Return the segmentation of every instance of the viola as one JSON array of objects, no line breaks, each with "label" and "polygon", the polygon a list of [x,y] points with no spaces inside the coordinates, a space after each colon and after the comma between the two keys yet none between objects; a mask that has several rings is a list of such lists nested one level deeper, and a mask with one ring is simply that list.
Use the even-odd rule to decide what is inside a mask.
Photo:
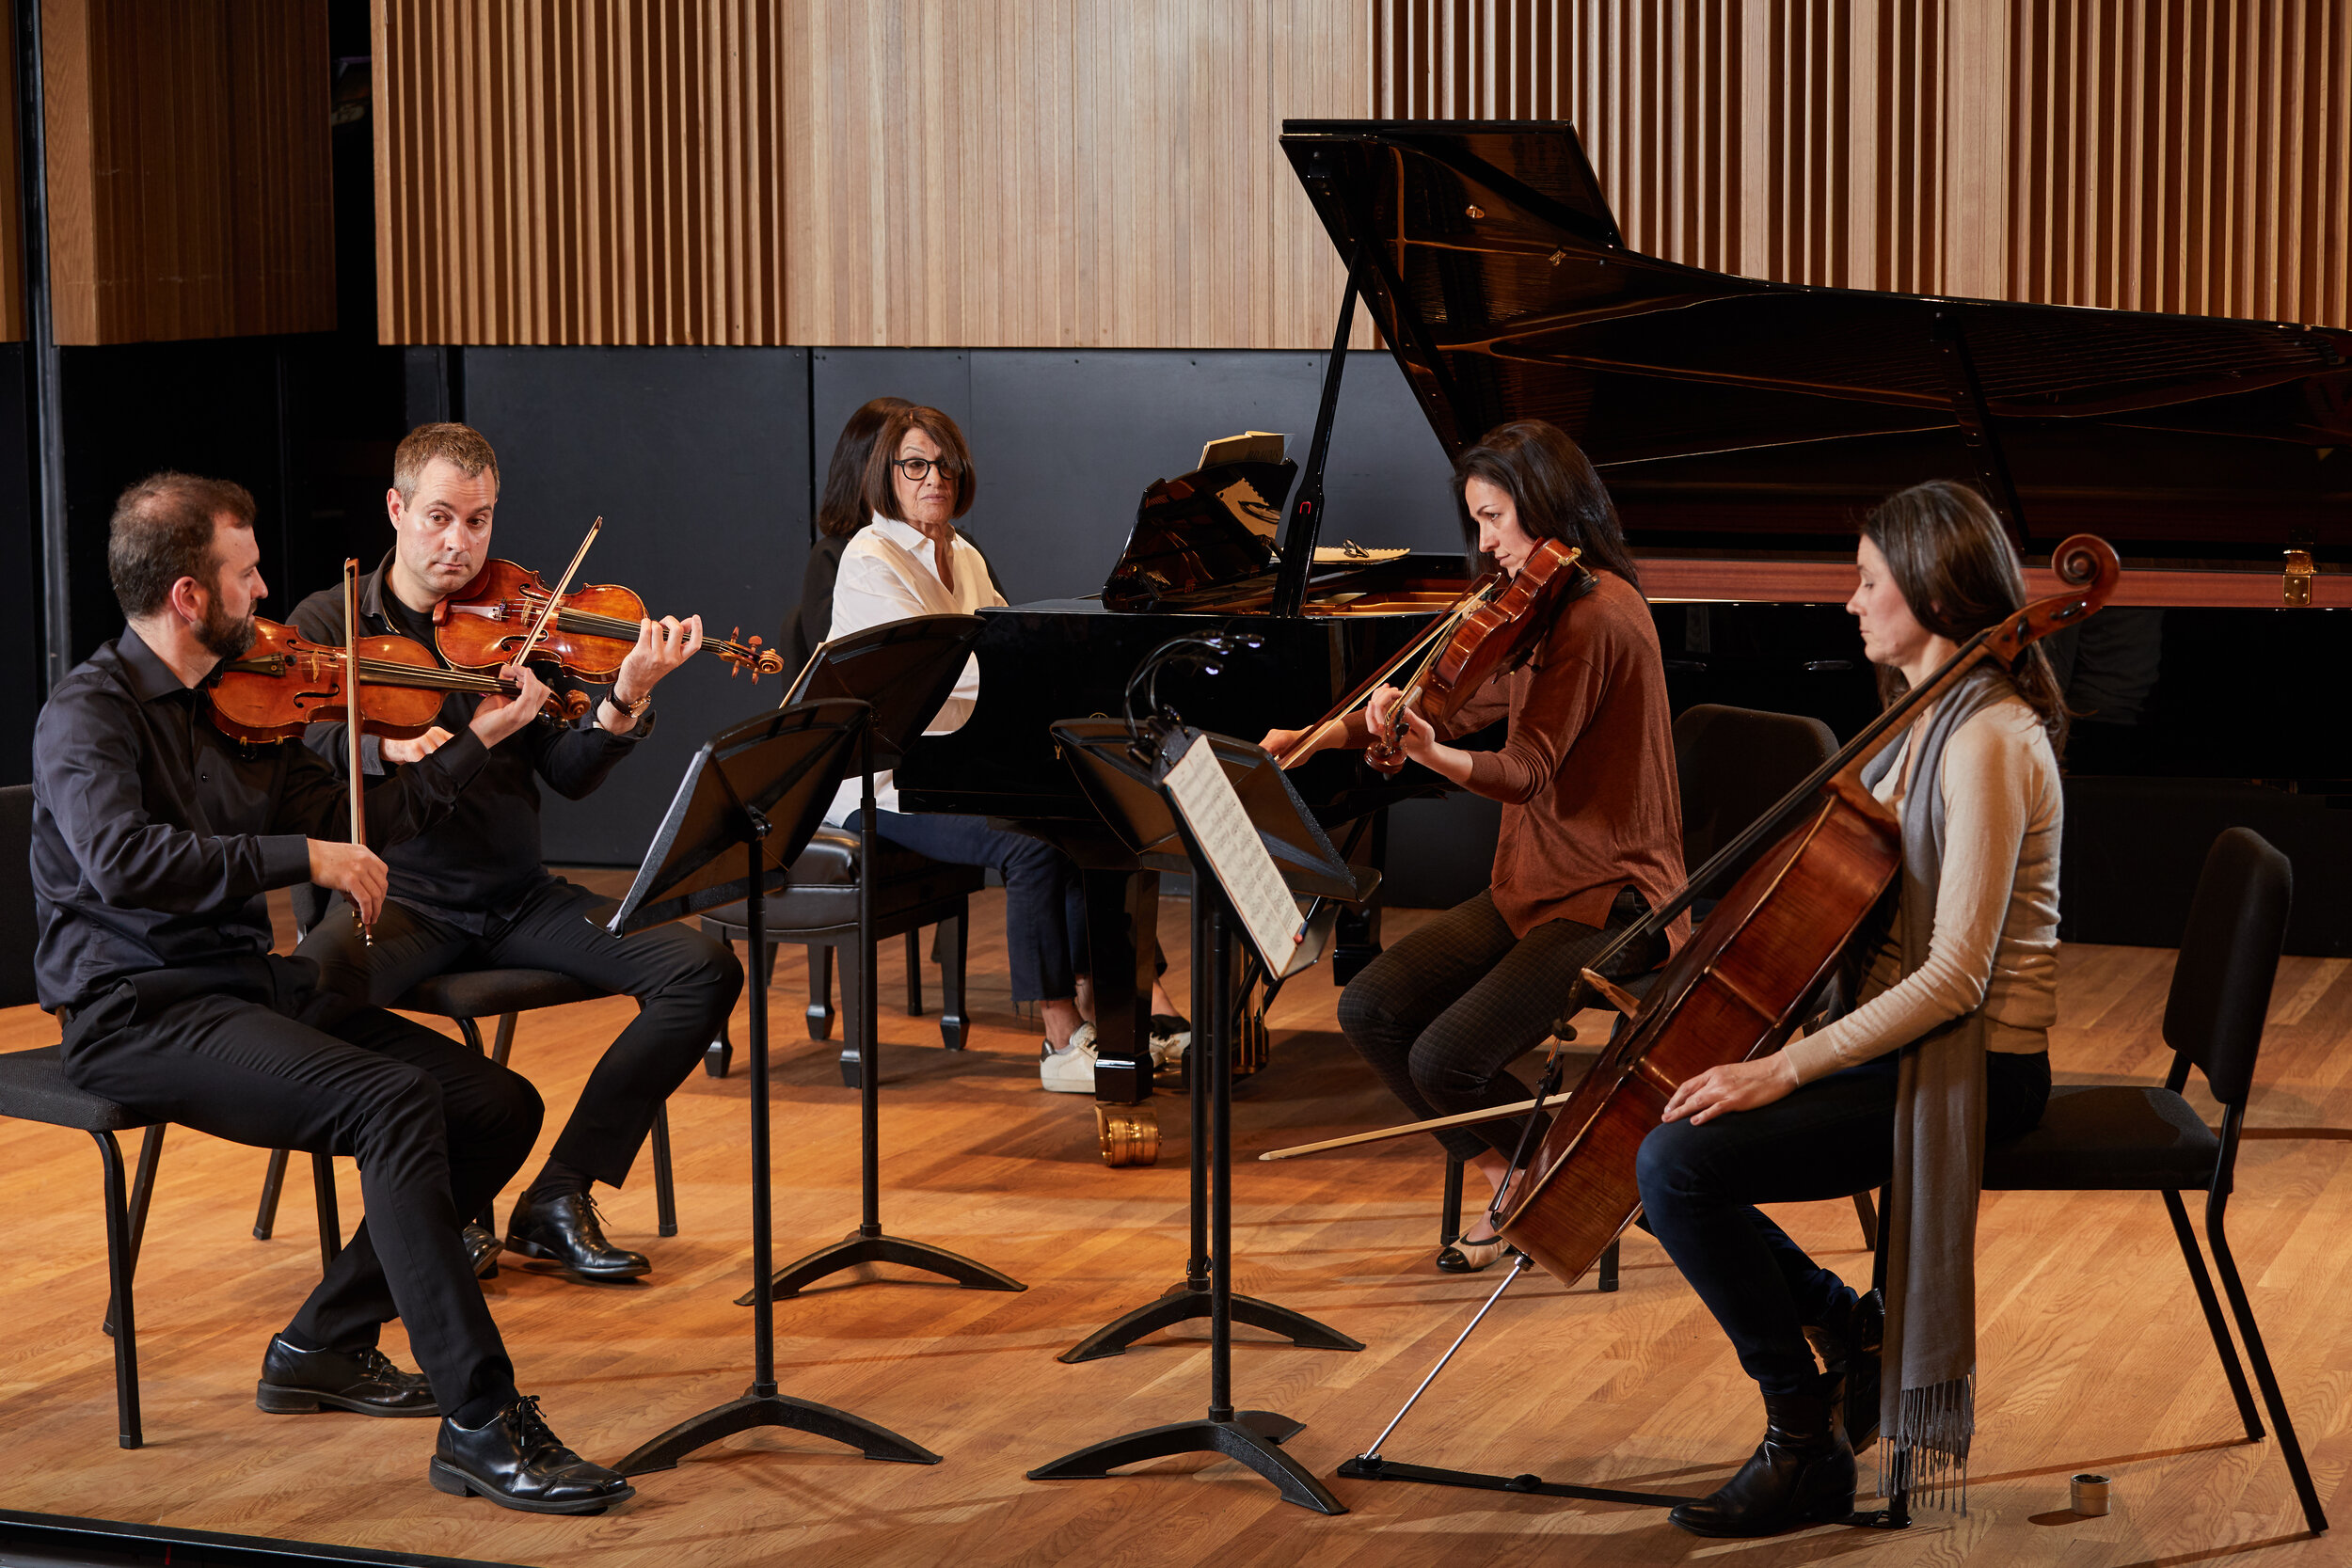
[{"label": "viola", "polygon": [[[292,626],[257,618],[257,641],[246,654],[219,664],[207,687],[214,721],[228,734],[252,742],[298,738],[311,722],[349,721],[344,687],[345,647],[306,640]],[[458,690],[514,696],[519,689],[513,682],[482,672],[446,669],[425,645],[398,636],[373,636],[356,641],[360,677],[360,733],[407,739],[423,733],[436,722],[447,693]],[[550,694],[542,709],[543,717],[572,721],[585,715],[591,702],[586,693]]]},{"label": "viola", "polygon": [[1308,730],[1278,762],[1287,769],[1408,662],[1420,658],[1385,726],[1375,726],[1365,755],[1374,767],[1390,773],[1402,768],[1406,711],[1417,707],[1432,724],[1442,722],[1496,675],[1521,666],[1541,643],[1561,606],[1597,587],[1597,579],[1581,562],[1581,549],[1545,538],[1516,575],[1492,570],[1481,577],[1420,635],[1368,677],[1334,709]]},{"label": "viola", "polygon": [[[1581,1276],[1639,1212],[1635,1153],[1680,1084],[1708,1069],[1777,1050],[1807,1013],[1851,940],[1901,867],[1900,820],[1862,784],[1862,769],[1924,710],[1982,660],[2016,661],[2037,640],[2097,612],[2122,575],[2115,551],[2100,538],[2077,534],[2060,546],[2052,565],[2068,591],[2027,606],[1967,640],[1945,666],[1879,718],[1696,874],[1678,895],[1627,930],[1582,973],[1582,981],[1626,1015],[1626,1022],[1499,1196],[1495,1209],[1502,1236],[1558,1278],[1572,1283]],[[1638,1001],[1606,978],[1614,957],[1661,934],[1717,873],[1770,842]]]},{"label": "viola", "polygon": [[[539,574],[508,561],[494,559],[469,584],[435,607],[435,641],[443,657],[458,668],[495,669],[525,657],[553,658],[567,674],[591,682],[609,685],[636,641],[646,606],[636,593],[615,584],[590,585],[554,595]],[[763,646],[757,635],[743,640],[738,627],[735,640],[705,639],[701,648],[756,679],[783,670],[782,653]],[[544,615],[547,625],[527,651],[523,645]]]}]

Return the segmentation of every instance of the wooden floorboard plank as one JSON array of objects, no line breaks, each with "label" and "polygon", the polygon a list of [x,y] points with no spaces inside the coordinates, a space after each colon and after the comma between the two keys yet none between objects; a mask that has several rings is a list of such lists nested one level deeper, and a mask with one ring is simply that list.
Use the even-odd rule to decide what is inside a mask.
[{"label": "wooden floorboard plank", "polygon": [[[603,1519],[542,1520],[435,1494],[422,1482],[430,1423],[262,1417],[250,1404],[261,1348],[315,1278],[317,1255],[308,1175],[297,1162],[272,1242],[248,1236],[263,1156],[177,1128],[167,1142],[138,1291],[148,1449],[116,1449],[96,1159],[83,1135],[0,1122],[0,1202],[14,1266],[0,1283],[0,1503],[19,1509],[516,1562],[626,1568],[775,1563],[1200,1564],[1224,1568],[1684,1562],[2142,1566],[2201,1562],[2257,1549],[2265,1564],[2341,1561],[2334,1544],[2306,1540],[2275,1442],[2246,1443],[2159,1202],[2151,1195],[1990,1195],[1980,1222],[1981,1421],[1968,1516],[1931,1515],[1903,1537],[1829,1529],[1739,1546],[1679,1535],[1654,1510],[1399,1484],[1331,1481],[1353,1513],[1328,1520],[1288,1506],[1232,1461],[1173,1459],[1102,1482],[1030,1483],[1024,1470],[1091,1441],[1203,1411],[1206,1323],[1184,1324],[1108,1360],[1065,1368],[1057,1354],[1183,1277],[1188,1130],[1182,1098],[1162,1097],[1163,1158],[1149,1170],[1102,1167],[1088,1101],[1038,1091],[1035,1026],[1013,1016],[1004,980],[1000,893],[974,913],[971,1050],[939,1049],[936,970],[926,976],[931,1017],[906,1018],[898,943],[881,963],[884,1228],[973,1256],[1029,1283],[1022,1294],[964,1291],[897,1271],[876,1283],[841,1276],[777,1307],[778,1372],[787,1392],[853,1409],[942,1452],[938,1467],[882,1465],[793,1433],[749,1433],[641,1482],[637,1499]],[[1309,1422],[1289,1447],[1322,1477],[1371,1440],[1501,1277],[1433,1272],[1440,1157],[1425,1139],[1268,1165],[1255,1152],[1396,1119],[1331,1022],[1336,992],[1321,972],[1293,982],[1275,1009],[1275,1062],[1237,1093],[1236,1284],[1364,1339],[1362,1354],[1304,1351],[1245,1328],[1233,1354],[1237,1400]],[[1641,1488],[1706,1491],[1756,1440],[1759,1411],[1721,1335],[1653,1242],[1632,1234],[1619,1293],[1523,1278],[1386,1447],[1396,1460]],[[605,1205],[614,1238],[656,1258],[644,1285],[593,1290],[511,1267],[486,1288],[527,1386],[582,1451],[610,1460],[672,1421],[737,1394],[750,1375],[750,1314],[730,1302],[747,1282],[744,1009],[734,1077],[692,1077],[671,1102],[682,1234],[656,1239],[648,1165]],[[2283,964],[2230,1230],[2326,1500],[2352,1464],[2352,1358],[2342,1305],[2352,1286],[2352,962],[2294,958]],[[836,1043],[806,1039],[802,955],[785,949],[771,999],[779,1262],[836,1240],[857,1223],[857,1096],[839,1083]],[[2158,1080],[2168,952],[2074,946],[2063,951],[2056,1058],[2061,1081]],[[548,1100],[548,1144],[597,1053],[630,1015],[612,1000],[527,1017],[514,1058]],[[1794,1205],[1779,1217],[1832,1267],[1867,1276],[1850,1205]],[[2115,1476],[2115,1513],[2091,1521],[2063,1513],[2068,1474],[2089,1466]],[[48,1042],[51,1021],[30,1009],[0,1015],[0,1050]],[[1171,989],[1184,995],[1184,906],[1163,907]],[[338,1180],[346,1223],[361,1212],[349,1161]],[[1425,915],[1393,911],[1392,937]]]}]

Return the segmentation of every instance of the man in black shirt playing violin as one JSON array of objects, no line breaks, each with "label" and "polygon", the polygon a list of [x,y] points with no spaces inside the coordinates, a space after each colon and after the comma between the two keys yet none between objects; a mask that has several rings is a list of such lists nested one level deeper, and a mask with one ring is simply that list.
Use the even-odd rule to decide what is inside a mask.
[{"label": "man in black shirt playing violin", "polygon": [[[538,1513],[594,1513],[632,1494],[624,1480],[564,1449],[515,1386],[515,1370],[467,1262],[457,1218],[496,1194],[530,1153],[543,1108],[528,1082],[422,1026],[318,988],[312,963],[274,955],[266,892],[308,879],[337,890],[371,919],[384,910],[386,863],[351,840],[348,790],[298,742],[244,743],[214,725],[201,689],[222,659],[239,657],[255,640],[252,607],[264,596],[249,495],[233,483],[164,473],[126,490],[110,523],[109,572],[129,626],[56,686],[37,722],[31,865],[40,934],[34,961],[40,1003],[59,1017],[68,1078],[144,1120],[173,1121],[245,1144],[356,1155],[367,1217],[264,1357],[256,1403],[274,1415],[338,1409],[380,1417],[442,1417],[430,1479],[438,1489]],[[545,689],[518,671],[516,697],[486,699],[432,760],[367,793],[363,816],[371,842],[393,845],[435,823],[537,709]],[[424,1375],[404,1372],[376,1347],[380,1328],[399,1316]]]},{"label": "man in black shirt playing violin", "polygon": [[[739,995],[743,971],[729,948],[680,925],[616,938],[597,922],[599,899],[548,872],[541,860],[539,784],[572,800],[587,796],[651,729],[654,686],[702,647],[700,619],[644,621],[609,691],[588,694],[590,711],[579,723],[538,723],[470,778],[445,821],[387,851],[389,890],[371,943],[363,943],[339,900],[298,948],[322,966],[325,986],[384,1006],[427,977],[457,968],[549,969],[636,999],[641,1010],[597,1062],[548,1158],[512,1211],[504,1248],[587,1281],[628,1280],[648,1273],[648,1259],[606,1240],[589,1190],[592,1180],[621,1186],[665,1101],[698,1062]],[[499,476],[494,451],[477,432],[460,423],[421,425],[398,447],[387,508],[396,535],[392,553],[359,583],[361,635],[397,634],[433,645],[435,610],[475,578],[488,562]],[[468,723],[482,697],[453,691],[435,728],[413,741],[368,741],[365,767],[410,767],[431,756]],[[340,591],[315,593],[294,610],[294,625],[307,638],[341,643],[344,623]],[[480,1272],[493,1270],[500,1243],[487,1230],[469,1225],[469,1244]],[[345,754],[342,725],[313,725],[308,741],[336,763]],[[580,689],[566,676],[555,676],[558,690]]]}]

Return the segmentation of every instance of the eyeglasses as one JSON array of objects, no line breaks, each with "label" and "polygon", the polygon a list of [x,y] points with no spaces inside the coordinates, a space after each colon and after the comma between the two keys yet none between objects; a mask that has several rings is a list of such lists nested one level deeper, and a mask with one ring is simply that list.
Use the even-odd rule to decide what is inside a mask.
[{"label": "eyeglasses", "polygon": [[951,481],[959,479],[962,472],[961,466],[949,459],[930,459],[919,457],[908,457],[891,461],[891,466],[895,467],[912,483],[919,483],[927,477],[933,467],[937,467],[943,478]]}]

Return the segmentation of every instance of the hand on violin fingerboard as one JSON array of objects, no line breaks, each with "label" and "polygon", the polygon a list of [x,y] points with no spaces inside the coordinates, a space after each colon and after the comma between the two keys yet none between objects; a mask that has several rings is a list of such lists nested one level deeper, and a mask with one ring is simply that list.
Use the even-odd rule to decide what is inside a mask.
[{"label": "hand on violin fingerboard", "polygon": [[599,722],[612,733],[625,733],[635,725],[635,719],[625,710],[651,694],[658,683],[701,650],[704,632],[699,615],[680,619],[674,617],[641,620],[636,644],[625,657],[612,682],[611,710],[599,714]]},{"label": "hand on violin fingerboard", "polygon": [[518,689],[514,696],[494,693],[484,696],[476,707],[469,727],[486,748],[493,748],[531,723],[548,698],[548,690],[538,675],[520,664],[505,666],[499,673]]}]

